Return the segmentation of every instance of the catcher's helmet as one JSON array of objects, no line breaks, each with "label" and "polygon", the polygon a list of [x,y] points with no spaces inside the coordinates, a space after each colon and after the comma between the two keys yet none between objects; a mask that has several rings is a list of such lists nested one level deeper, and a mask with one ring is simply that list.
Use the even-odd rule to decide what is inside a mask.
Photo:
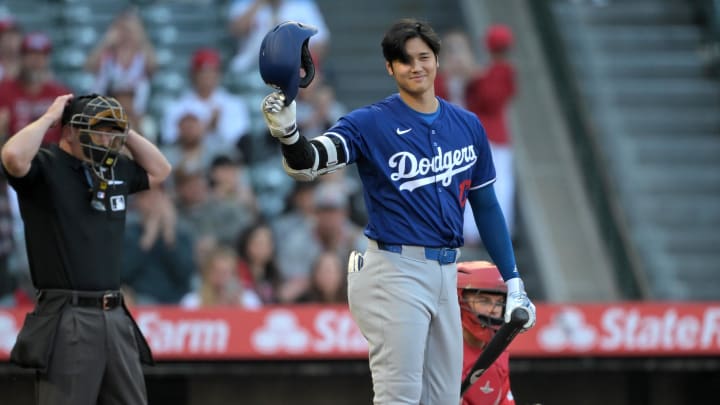
[{"label": "catcher's helmet", "polygon": [[457,290],[463,328],[480,341],[487,343],[492,337],[503,322],[504,304],[502,308],[502,312],[499,318],[486,314],[480,314],[475,312],[468,303],[468,298],[471,294],[484,293],[506,295],[507,287],[496,266],[486,261],[458,262]]},{"label": "catcher's helmet", "polygon": [[64,111],[61,120],[63,125],[69,125],[80,130],[78,138],[83,148],[83,154],[97,176],[106,180],[111,180],[113,176],[111,168],[115,165],[117,157],[125,143],[129,129],[128,117],[121,104],[114,97],[107,97],[96,94],[90,94],[74,98]]},{"label": "catcher's helmet", "polygon": [[[293,21],[286,21],[278,25],[266,34],[262,42],[259,55],[259,65],[260,73],[265,83],[282,91],[285,96],[285,105],[289,105],[296,97],[300,86],[305,89],[312,81],[315,74],[315,69],[308,46],[309,38],[317,33],[317,28],[312,26]],[[305,77],[300,77],[300,71],[301,66],[305,72]]]}]

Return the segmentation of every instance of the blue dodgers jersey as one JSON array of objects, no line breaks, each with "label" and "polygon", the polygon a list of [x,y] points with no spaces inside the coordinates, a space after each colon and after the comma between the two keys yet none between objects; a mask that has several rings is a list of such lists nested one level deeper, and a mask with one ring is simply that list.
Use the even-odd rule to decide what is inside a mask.
[{"label": "blue dodgers jersey", "polygon": [[431,125],[402,101],[397,93],[380,102],[355,110],[339,120],[325,135],[339,137],[346,149],[347,163],[356,163],[364,188],[364,197],[369,219],[365,232],[368,237],[385,243],[415,245],[431,247],[459,247],[463,245],[464,207],[468,191],[492,183],[495,179],[495,171],[487,138],[483,127],[475,115],[439,98],[441,112]]}]

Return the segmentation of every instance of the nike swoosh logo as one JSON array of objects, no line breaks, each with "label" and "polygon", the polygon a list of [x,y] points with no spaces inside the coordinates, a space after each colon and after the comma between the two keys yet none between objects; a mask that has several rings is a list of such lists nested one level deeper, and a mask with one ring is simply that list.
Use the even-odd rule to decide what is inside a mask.
[{"label": "nike swoosh logo", "polygon": [[401,130],[400,128],[396,128],[396,132],[398,135],[402,135],[411,131],[412,131],[412,128],[404,129],[406,130]]}]

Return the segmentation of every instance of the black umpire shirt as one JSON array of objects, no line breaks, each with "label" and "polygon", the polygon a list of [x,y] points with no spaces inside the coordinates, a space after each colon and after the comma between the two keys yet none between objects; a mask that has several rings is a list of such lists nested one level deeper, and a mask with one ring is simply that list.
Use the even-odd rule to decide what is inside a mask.
[{"label": "black umpire shirt", "polygon": [[88,169],[82,161],[62,150],[56,144],[40,150],[33,160],[29,173],[22,178],[8,177],[9,183],[16,191],[24,224],[26,245],[33,284],[37,289],[67,289],[87,291],[116,290],[120,288],[120,281],[127,195],[147,189],[149,185],[146,171],[131,159],[121,155],[114,168],[116,181],[107,197],[111,198],[112,212],[98,211],[91,207],[91,183],[93,179]]}]

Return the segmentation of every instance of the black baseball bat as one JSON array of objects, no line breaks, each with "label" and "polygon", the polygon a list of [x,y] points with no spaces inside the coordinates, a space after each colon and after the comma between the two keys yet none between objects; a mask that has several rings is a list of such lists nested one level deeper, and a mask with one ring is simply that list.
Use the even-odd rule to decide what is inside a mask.
[{"label": "black baseball bat", "polygon": [[516,308],[511,314],[510,322],[503,324],[493,337],[475,362],[473,366],[461,384],[461,398],[469,387],[478,380],[487,369],[509,345],[525,324],[529,319],[529,315],[526,309],[520,308]]}]

